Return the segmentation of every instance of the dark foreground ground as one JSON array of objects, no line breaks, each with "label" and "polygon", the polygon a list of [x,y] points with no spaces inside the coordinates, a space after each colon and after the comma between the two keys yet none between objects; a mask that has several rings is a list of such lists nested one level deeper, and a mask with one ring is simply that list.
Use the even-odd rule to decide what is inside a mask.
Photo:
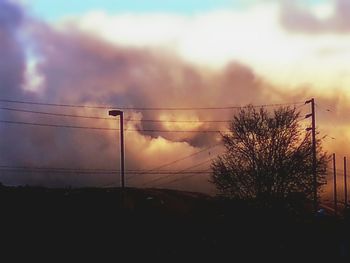
[{"label": "dark foreground ground", "polygon": [[0,187],[0,207],[1,215],[0,236],[2,243],[0,250],[2,257],[36,259],[44,259],[47,263],[57,259],[62,262],[87,259],[99,262],[108,257],[115,262],[120,262],[126,258],[132,261],[148,262],[152,260],[167,262],[209,261],[218,262],[245,262],[253,259],[257,262],[267,261],[290,262],[316,261],[349,262],[349,222],[345,219],[337,219],[329,216],[315,217],[304,211],[302,204],[297,207],[280,207],[268,208],[240,202],[220,200],[199,194],[166,190],[144,189],[127,189],[123,197],[120,189],[78,189],[74,190],[34,188],[14,188]]}]

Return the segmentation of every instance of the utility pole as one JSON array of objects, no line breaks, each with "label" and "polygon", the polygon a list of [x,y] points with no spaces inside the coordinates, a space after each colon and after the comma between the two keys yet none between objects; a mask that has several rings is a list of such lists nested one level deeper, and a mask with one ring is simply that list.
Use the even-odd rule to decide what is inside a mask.
[{"label": "utility pole", "polygon": [[124,137],[124,115],[122,111],[121,110],[120,119],[120,131],[121,155],[121,184],[123,190],[125,187],[125,154]]},{"label": "utility pole", "polygon": [[337,215],[337,180],[336,163],[336,154],[333,154],[333,172],[334,180],[333,178],[334,182],[334,207],[335,215]]},{"label": "utility pole", "polygon": [[305,119],[306,118],[312,117],[312,124],[311,128],[308,128],[307,131],[311,130],[312,134],[312,164],[313,184],[313,191],[314,211],[316,214],[318,206],[317,185],[317,160],[316,143],[317,145],[316,138],[316,121],[315,104],[315,100],[313,97],[312,99],[305,102],[305,104],[310,104],[311,102],[311,114],[306,115]]},{"label": "utility pole", "polygon": [[347,208],[348,201],[347,188],[347,157],[344,157],[344,197],[345,207]]}]

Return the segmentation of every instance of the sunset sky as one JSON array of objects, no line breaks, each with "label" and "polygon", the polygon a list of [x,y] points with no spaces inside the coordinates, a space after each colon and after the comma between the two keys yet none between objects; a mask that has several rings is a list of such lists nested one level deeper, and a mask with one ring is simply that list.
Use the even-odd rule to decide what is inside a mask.
[{"label": "sunset sky", "polygon": [[[324,140],[325,148],[342,156],[350,153],[346,145],[350,145],[350,106],[348,93],[350,84],[350,0],[251,0],[247,1],[239,0],[91,0],[79,1],[57,0],[0,0],[0,83],[1,99],[80,105],[111,105],[134,108],[219,107],[296,102],[303,115],[309,113],[308,105],[302,106],[305,100],[315,96],[317,104],[317,118],[320,136],[328,135]],[[217,133],[173,132],[185,130],[189,131],[227,130],[227,124],[207,122],[230,119],[236,110],[203,110],[171,111],[164,109],[155,111],[131,110],[126,112],[128,129],[137,130],[126,135],[127,170],[153,169],[193,154],[191,157],[162,169],[177,171],[193,167],[189,170],[207,170],[210,162],[220,151],[220,147],[207,148],[217,143],[220,137]],[[47,127],[1,123],[0,130],[3,135],[0,141],[0,164],[12,166],[67,167],[119,169],[116,132]],[[98,178],[91,175],[77,176],[53,174],[49,177],[22,173],[14,174],[2,172],[0,181],[15,184],[78,185],[107,184],[116,179],[114,175],[104,175]],[[1,120],[47,124],[117,128],[116,121],[57,117],[40,114],[0,110]],[[40,106],[0,102],[3,107],[63,114],[107,117],[106,110]],[[165,186],[205,191],[213,190],[206,176],[195,176],[167,185],[167,179],[157,181]],[[138,186],[161,176],[141,174],[129,181]],[[175,122],[181,120],[195,122]]]}]

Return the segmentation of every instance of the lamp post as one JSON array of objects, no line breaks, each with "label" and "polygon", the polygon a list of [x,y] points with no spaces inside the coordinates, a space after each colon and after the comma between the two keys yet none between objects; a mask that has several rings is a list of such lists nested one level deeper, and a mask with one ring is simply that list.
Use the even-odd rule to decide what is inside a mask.
[{"label": "lamp post", "polygon": [[119,116],[120,118],[120,138],[121,156],[121,186],[123,190],[125,187],[125,167],[124,142],[124,115],[123,111],[117,110],[110,110],[109,113],[110,116]]}]

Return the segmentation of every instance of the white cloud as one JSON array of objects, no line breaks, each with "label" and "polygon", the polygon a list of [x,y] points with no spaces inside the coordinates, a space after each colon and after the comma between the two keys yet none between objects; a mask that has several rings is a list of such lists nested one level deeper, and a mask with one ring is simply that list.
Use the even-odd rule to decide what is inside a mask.
[{"label": "white cloud", "polygon": [[45,81],[45,77],[39,73],[38,68],[38,63],[37,61],[33,59],[29,59],[27,62],[26,69],[24,75],[25,75],[23,87],[24,90],[35,91],[35,92],[39,91],[43,88]]},{"label": "white cloud", "polygon": [[318,19],[327,19],[334,15],[334,7],[328,2],[326,3],[322,3],[315,6],[312,9],[313,12]]},{"label": "white cloud", "polygon": [[[342,34],[303,35],[290,32],[283,28],[280,22],[280,11],[279,6],[275,1],[240,10],[231,10],[213,11],[190,16],[171,14],[133,14],[111,15],[101,11],[89,13],[81,17],[70,18],[59,25],[65,27],[73,22],[81,30],[97,35],[106,40],[115,44],[124,46],[162,48],[175,52],[190,62],[216,68],[221,68],[231,61],[235,60],[250,66],[259,74],[275,84],[285,87],[292,87],[299,85],[311,84],[317,88],[326,90],[330,87],[336,86],[345,88],[350,85],[350,77],[346,73],[350,65],[350,35]],[[331,14],[332,7],[328,5],[315,6],[312,12],[321,17],[325,17]]]}]

